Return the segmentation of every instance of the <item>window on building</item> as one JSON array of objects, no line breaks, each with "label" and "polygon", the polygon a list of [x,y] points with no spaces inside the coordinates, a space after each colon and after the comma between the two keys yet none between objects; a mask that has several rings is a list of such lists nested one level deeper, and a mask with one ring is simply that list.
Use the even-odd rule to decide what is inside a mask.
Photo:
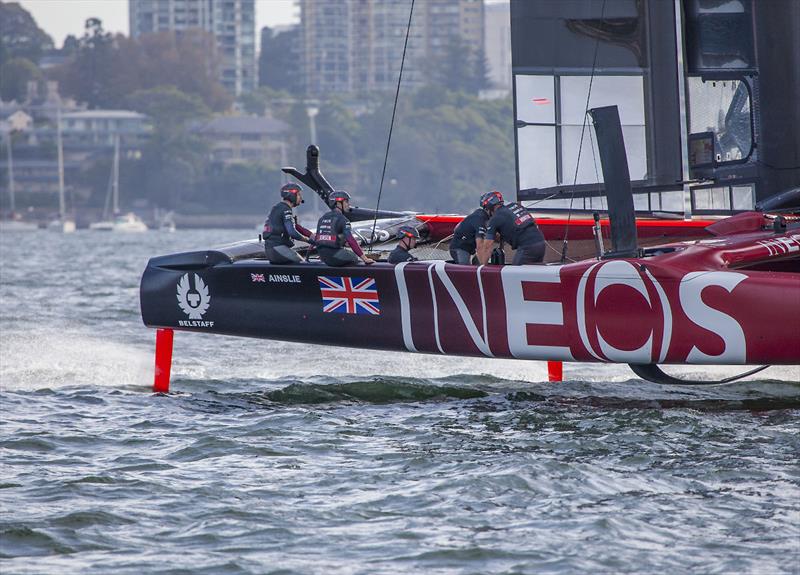
[{"label": "window on building", "polygon": [[520,189],[543,188],[564,185],[597,183],[602,181],[602,171],[591,120],[587,117],[584,129],[584,120],[589,88],[591,81],[591,98],[587,108],[618,105],[625,143],[631,180],[641,180],[647,177],[647,157],[643,76],[638,75],[622,76],[595,76],[593,80],[588,76],[515,75],[517,135]]}]

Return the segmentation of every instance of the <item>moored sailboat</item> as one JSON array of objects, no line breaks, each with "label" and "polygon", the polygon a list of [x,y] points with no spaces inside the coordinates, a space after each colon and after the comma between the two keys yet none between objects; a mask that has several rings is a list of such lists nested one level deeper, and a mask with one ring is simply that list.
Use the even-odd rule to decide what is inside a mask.
[{"label": "moored sailboat", "polygon": [[67,214],[66,206],[64,176],[64,162],[63,145],[61,121],[61,112],[59,107],[57,113],[57,148],[58,170],[58,185],[59,217],[47,223],[48,230],[60,233],[72,233],[76,231],[76,224],[74,219]]},{"label": "moored sailboat", "polygon": [[[120,138],[118,134],[114,137],[114,150],[112,168],[104,210],[103,220],[90,224],[89,229],[95,231],[119,232],[124,233],[138,233],[147,231],[148,227],[141,218],[132,212],[120,214],[119,203],[119,173],[120,151]],[[109,217],[110,213],[114,215],[113,219]]]}]

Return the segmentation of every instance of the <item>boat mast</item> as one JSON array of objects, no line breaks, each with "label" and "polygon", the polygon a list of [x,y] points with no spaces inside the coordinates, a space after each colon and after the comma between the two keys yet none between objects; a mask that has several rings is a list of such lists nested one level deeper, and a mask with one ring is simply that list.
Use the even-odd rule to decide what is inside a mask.
[{"label": "boat mast", "polygon": [[59,213],[60,219],[63,223],[66,218],[66,212],[64,186],[64,169],[63,148],[61,124],[61,110],[60,105],[57,109],[57,139],[58,161],[58,181],[59,203]]},{"label": "boat mast", "polygon": [[120,141],[119,134],[116,134],[114,140],[114,150],[113,167],[112,171],[113,175],[112,187],[113,207],[113,215],[116,216],[119,212],[119,153]]},{"label": "boat mast", "polygon": [[684,220],[691,220],[692,216],[691,188],[689,184],[689,168],[688,131],[685,70],[685,56],[683,30],[684,21],[682,7],[682,0],[674,0],[675,14],[677,75],[680,131],[682,175],[683,187]]},{"label": "boat mast", "polygon": [[15,188],[13,168],[12,141],[11,131],[10,129],[6,132],[7,140],[7,154],[8,176],[8,184],[10,204],[10,211],[12,215],[16,212],[15,203]]}]

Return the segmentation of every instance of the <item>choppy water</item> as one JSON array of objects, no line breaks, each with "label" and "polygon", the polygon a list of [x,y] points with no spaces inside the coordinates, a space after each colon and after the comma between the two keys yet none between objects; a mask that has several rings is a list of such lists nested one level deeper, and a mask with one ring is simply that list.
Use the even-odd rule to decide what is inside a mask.
[{"label": "choppy water", "polygon": [[566,383],[548,385],[543,364],[369,352],[177,333],[172,396],[151,395],[153,332],[141,326],[138,309],[138,281],[148,256],[241,239],[241,232],[220,231],[126,236],[80,233],[64,237],[44,233],[0,235],[0,573],[25,573],[800,573],[800,389],[798,368],[771,368],[753,380],[721,388],[672,388],[643,383],[621,366],[566,366]]}]

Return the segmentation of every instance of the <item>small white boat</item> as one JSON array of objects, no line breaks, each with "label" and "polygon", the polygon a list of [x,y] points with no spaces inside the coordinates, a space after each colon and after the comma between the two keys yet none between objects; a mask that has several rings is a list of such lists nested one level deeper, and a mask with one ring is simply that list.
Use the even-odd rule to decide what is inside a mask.
[{"label": "small white boat", "polygon": [[76,231],[76,226],[75,221],[67,218],[63,219],[59,218],[52,221],[48,223],[47,229],[51,231],[62,233],[72,233]]},{"label": "small white boat", "polygon": [[105,231],[112,232],[114,227],[114,222],[109,220],[94,222],[89,225],[89,230],[94,231]]},{"label": "small white boat", "polygon": [[132,212],[127,213],[116,217],[112,225],[111,231],[123,233],[138,233],[148,231],[148,227],[141,218]]},{"label": "small white boat", "polygon": [[[112,168],[103,220],[90,224],[89,229],[93,231],[102,231],[128,233],[133,233],[146,232],[148,227],[139,216],[131,212],[124,214],[119,214],[119,169],[120,143],[119,136],[115,136],[114,151]],[[108,217],[109,207],[115,216],[113,220]]]}]

